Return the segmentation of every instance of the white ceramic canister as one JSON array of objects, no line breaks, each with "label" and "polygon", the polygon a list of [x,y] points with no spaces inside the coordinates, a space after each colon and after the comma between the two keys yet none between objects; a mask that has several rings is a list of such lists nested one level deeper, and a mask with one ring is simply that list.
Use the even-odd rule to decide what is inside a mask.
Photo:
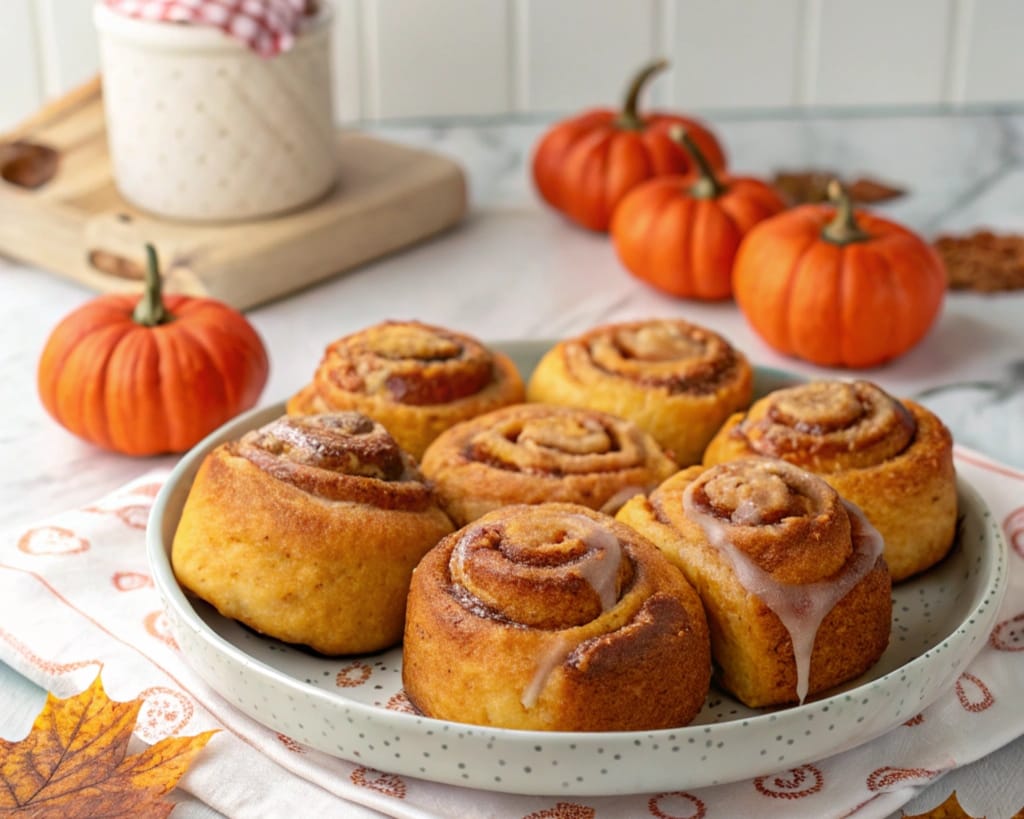
[{"label": "white ceramic canister", "polygon": [[252,219],[298,208],[323,196],[336,182],[336,157],[330,74],[330,10],[325,6],[304,24],[291,49],[274,57],[263,58],[219,29],[203,26],[134,19],[118,13],[99,3],[94,8],[94,19],[99,35],[108,139],[115,182],[122,195],[135,206],[159,215],[182,220],[213,221]]}]

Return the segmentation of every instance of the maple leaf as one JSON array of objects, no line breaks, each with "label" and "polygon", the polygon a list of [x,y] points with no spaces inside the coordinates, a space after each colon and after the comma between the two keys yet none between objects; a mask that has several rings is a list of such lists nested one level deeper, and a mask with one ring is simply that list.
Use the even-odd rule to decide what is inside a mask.
[{"label": "maple leaf", "polygon": [[170,792],[215,731],[208,731],[193,737],[168,737],[132,756],[125,756],[142,701],[118,702],[108,699],[98,675],[88,689],[63,701],[50,693],[27,738],[17,742],[0,739],[0,816],[81,818],[90,817],[166,817],[175,805],[160,798]]},{"label": "maple leaf", "polygon": [[785,200],[792,206],[802,204],[828,202],[828,184],[835,179],[840,179],[855,204],[865,205],[880,203],[903,196],[907,191],[890,184],[866,177],[843,181],[833,170],[808,170],[781,171],[775,174],[772,183]]},{"label": "maple leaf", "polygon": [[912,816],[908,815],[904,815],[906,819],[983,819],[974,817],[967,813],[960,804],[955,789],[944,802],[926,813]]},{"label": "maple leaf", "polygon": [[1024,288],[1024,236],[1017,234],[996,234],[986,230],[982,230],[966,235],[941,235],[933,243],[936,250],[943,259],[951,288],[991,292]]}]

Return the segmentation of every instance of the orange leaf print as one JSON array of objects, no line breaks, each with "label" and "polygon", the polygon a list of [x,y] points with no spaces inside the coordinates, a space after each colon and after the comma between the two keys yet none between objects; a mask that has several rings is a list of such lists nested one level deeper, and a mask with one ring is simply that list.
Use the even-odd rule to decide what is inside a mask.
[{"label": "orange leaf print", "polygon": [[130,757],[125,754],[143,700],[115,702],[106,697],[99,675],[87,690],[63,701],[50,694],[28,737],[18,743],[0,739],[0,815],[59,816],[68,819],[102,816],[166,817],[175,805],[160,798],[171,790],[215,731],[210,731],[191,737],[172,737],[161,741]]}]

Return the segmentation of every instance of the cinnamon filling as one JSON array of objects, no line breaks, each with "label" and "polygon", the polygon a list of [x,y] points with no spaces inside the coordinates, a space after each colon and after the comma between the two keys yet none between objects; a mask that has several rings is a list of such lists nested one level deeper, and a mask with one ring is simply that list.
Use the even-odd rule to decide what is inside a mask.
[{"label": "cinnamon filling", "polygon": [[701,474],[686,490],[687,510],[729,532],[730,542],[763,570],[782,582],[808,582],[826,577],[840,568],[849,555],[849,524],[842,512],[839,495],[820,478],[781,460],[762,458],[747,458],[718,465]]},{"label": "cinnamon filling", "polygon": [[624,378],[637,385],[659,388],[673,394],[711,394],[736,377],[738,361],[735,351],[724,338],[712,332],[680,320],[620,325],[613,330],[599,329],[566,346],[568,368],[579,376],[591,366],[602,374]]},{"label": "cinnamon filling", "polygon": [[227,447],[232,454],[243,457],[276,479],[287,482],[306,492],[331,500],[369,503],[382,508],[422,509],[433,500],[432,493],[413,464],[381,425],[355,411],[308,416],[285,416],[247,434],[239,441]]},{"label": "cinnamon filling", "polygon": [[633,566],[617,537],[586,516],[561,513],[545,515],[531,512],[525,521],[512,516],[506,523],[470,526],[465,529],[454,547],[448,562],[453,594],[463,606],[518,626],[549,630],[565,629],[585,624],[614,607],[623,590],[633,579]]},{"label": "cinnamon filling", "polygon": [[386,322],[334,342],[328,349],[317,373],[317,380],[324,380],[329,387],[352,393],[381,396],[398,403],[419,406],[448,403],[477,394],[496,379],[493,357],[484,346],[469,337],[415,322]]},{"label": "cinnamon filling", "polygon": [[642,439],[635,429],[618,419],[602,418],[584,411],[557,407],[546,407],[524,417],[511,417],[478,432],[470,438],[464,451],[465,458],[499,469],[549,475],[583,474],[618,471],[643,465],[647,459]]},{"label": "cinnamon filling", "polygon": [[783,458],[799,464],[808,458],[819,472],[831,465],[817,459],[833,459],[832,469],[859,468],[881,463],[902,453],[913,443],[916,435],[916,423],[910,411],[901,403],[870,382],[815,382],[777,391],[756,404],[735,432],[746,439],[752,449],[760,454]]}]

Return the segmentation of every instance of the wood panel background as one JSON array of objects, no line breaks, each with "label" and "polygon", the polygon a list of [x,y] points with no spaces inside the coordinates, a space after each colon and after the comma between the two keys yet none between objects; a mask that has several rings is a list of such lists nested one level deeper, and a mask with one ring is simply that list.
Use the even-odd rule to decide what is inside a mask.
[{"label": "wood panel background", "polygon": [[[624,79],[637,65],[654,56],[668,56],[673,69],[652,88],[652,101],[709,113],[903,106],[999,107],[1024,105],[1024,3],[1019,0],[334,0],[334,95],[341,122],[545,114],[570,111],[586,104],[614,100],[621,94]],[[92,0],[5,0],[0,30],[0,71],[6,79],[0,101],[0,129],[97,71],[97,45],[91,22]]]}]

